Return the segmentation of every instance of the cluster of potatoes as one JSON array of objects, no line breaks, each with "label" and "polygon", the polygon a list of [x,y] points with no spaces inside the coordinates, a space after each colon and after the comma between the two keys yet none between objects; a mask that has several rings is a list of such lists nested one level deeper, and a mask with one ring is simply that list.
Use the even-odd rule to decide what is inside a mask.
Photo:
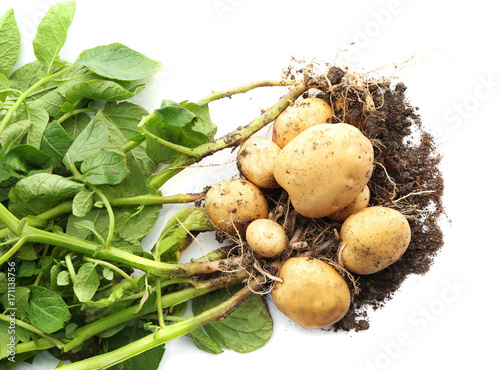
[{"label": "cluster of potatoes", "polygon": [[[212,186],[206,195],[205,206],[208,216],[218,228],[230,234],[244,237],[252,250],[259,256],[273,258],[279,255],[287,246],[287,237],[281,225],[268,218],[268,205],[261,190],[281,187],[286,191],[295,210],[301,215],[311,218],[328,217],[342,223],[340,234],[339,258],[345,269],[355,274],[373,274],[391,265],[401,257],[410,243],[411,231],[407,220],[399,211],[381,206],[369,206],[370,192],[367,185],[372,175],[374,155],[372,144],[357,127],[346,123],[330,123],[334,112],[329,104],[318,98],[305,98],[289,106],[273,123],[273,138],[251,137],[242,144],[237,156],[238,167],[244,178],[223,181]],[[304,328],[320,328],[329,326],[340,320],[348,311],[351,301],[351,294],[347,283],[334,267],[318,259],[309,257],[290,257],[282,264],[278,276],[282,282],[277,283],[272,292],[273,301],[282,312]]]}]

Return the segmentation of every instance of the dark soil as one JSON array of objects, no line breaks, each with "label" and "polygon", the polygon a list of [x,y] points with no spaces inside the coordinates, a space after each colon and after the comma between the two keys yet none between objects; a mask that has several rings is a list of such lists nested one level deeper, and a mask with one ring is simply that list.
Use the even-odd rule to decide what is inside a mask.
[{"label": "dark soil", "polygon": [[[395,84],[373,81],[367,82],[365,90],[341,82],[337,79],[336,83],[340,83],[334,91],[326,89],[315,94],[336,106],[334,122],[347,121],[357,126],[373,143],[375,155],[375,162],[373,174],[369,184],[371,195],[370,205],[381,205],[397,209],[408,218],[412,231],[411,243],[401,259],[381,272],[370,275],[353,275],[359,290],[354,296],[350,311],[342,320],[334,325],[333,330],[357,331],[369,329],[369,325],[367,313],[370,308],[379,309],[391,298],[409,275],[414,274],[423,275],[431,268],[434,258],[443,245],[443,236],[439,224],[444,214],[444,208],[441,200],[443,193],[443,179],[439,168],[440,156],[436,149],[433,137],[424,130],[418,111],[407,98],[407,88],[402,82]],[[304,230],[299,240],[307,241],[309,247],[305,250],[287,250],[282,259],[299,254],[311,255],[334,263],[339,245],[338,234],[341,224],[326,218],[312,220],[299,216],[295,219],[293,210],[285,192],[280,190],[266,191],[270,207],[282,205],[286,210],[285,215],[278,219],[289,229],[289,238],[298,228]],[[374,111],[366,108],[366,94],[368,90],[375,107]],[[354,284],[346,278],[350,284],[354,293]],[[292,219],[295,225],[290,225]]]},{"label": "dark soil", "polygon": [[[433,137],[423,129],[421,119],[416,108],[406,98],[406,86],[399,82],[394,89],[387,88],[372,95],[376,106],[380,104],[381,108],[365,118],[362,130],[374,143],[376,165],[369,186],[371,193],[371,205],[382,205],[398,209],[408,218],[412,231],[411,243],[401,259],[384,270],[372,275],[357,276],[360,292],[355,296],[351,310],[345,318],[336,324],[336,328],[347,330],[364,330],[369,326],[365,316],[367,306],[378,308],[391,298],[409,274],[423,275],[429,270],[436,255],[443,245],[443,236],[439,223],[444,213],[442,198],[444,187],[443,179],[439,167],[441,157],[437,152]],[[415,140],[407,140],[414,132]]]}]

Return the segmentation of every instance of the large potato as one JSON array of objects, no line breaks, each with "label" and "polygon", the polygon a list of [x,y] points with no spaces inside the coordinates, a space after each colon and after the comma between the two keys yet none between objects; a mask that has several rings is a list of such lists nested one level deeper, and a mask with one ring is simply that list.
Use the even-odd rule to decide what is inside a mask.
[{"label": "large potato", "polygon": [[237,156],[237,165],[239,170],[242,175],[260,188],[277,188],[279,186],[274,177],[273,170],[276,159],[281,149],[277,144],[270,140],[262,137],[251,137],[244,142],[241,146]]},{"label": "large potato", "polygon": [[321,99],[317,98],[306,98],[293,103],[283,112],[276,118],[273,124],[273,141],[282,148],[286,145],[299,134],[308,128],[318,124],[329,122],[332,116],[332,108],[328,103]]},{"label": "large potato", "polygon": [[403,254],[406,250],[410,242],[411,236],[411,230],[408,221],[399,211],[389,208],[381,206],[375,206],[366,208],[352,215],[345,220],[341,228],[340,235],[341,240],[345,245],[342,250],[341,255],[341,260],[345,268],[350,271],[359,274],[370,274],[375,273],[387,267],[397,261]]},{"label": "large potato", "polygon": [[344,317],[349,308],[351,299],[350,292],[346,282],[336,270],[325,262],[314,258],[304,257],[294,257],[287,260],[280,269],[279,276],[284,283],[277,283],[272,292],[272,298],[278,309],[295,322],[305,328],[321,328],[329,326],[337,322]]},{"label": "large potato", "polygon": [[373,168],[373,148],[369,140],[356,127],[343,123],[336,124],[319,124],[304,131],[282,149],[275,164],[274,171],[275,179],[288,193],[295,209],[304,216],[314,218],[328,216],[345,207],[354,200],[368,182],[371,176]]},{"label": "large potato", "polygon": [[349,216],[367,207],[369,203],[370,195],[370,191],[367,185],[363,189],[350,204],[338,211],[328,216],[334,220],[341,222],[345,221]]},{"label": "large potato", "polygon": [[268,217],[268,207],[267,202],[264,196],[257,186],[246,180],[242,179],[232,179],[220,182],[212,186],[205,195],[205,208],[208,216],[216,227],[232,235],[243,232],[248,224],[254,220]]}]

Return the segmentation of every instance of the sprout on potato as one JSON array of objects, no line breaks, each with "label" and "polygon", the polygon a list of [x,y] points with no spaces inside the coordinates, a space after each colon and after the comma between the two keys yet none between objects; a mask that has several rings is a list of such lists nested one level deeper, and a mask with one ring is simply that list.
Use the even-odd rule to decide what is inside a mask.
[{"label": "sprout on potato", "polygon": [[215,226],[231,235],[241,234],[249,223],[256,219],[267,218],[268,214],[268,207],[266,199],[258,187],[246,180],[242,179],[233,179],[220,182],[212,186],[207,192],[205,198],[205,208],[208,216]]},{"label": "sprout on potato", "polygon": [[332,108],[328,103],[321,99],[317,98],[306,98],[291,104],[290,106],[275,119],[273,126],[273,141],[282,148],[303,131],[313,126],[318,124],[330,122],[332,115]]},{"label": "sprout on potato", "polygon": [[300,134],[282,149],[275,164],[274,171],[275,180],[288,192],[292,204],[297,212],[304,216],[314,218],[327,216],[338,211],[351,203],[367,184],[372,174],[374,153],[370,140],[365,137],[356,127],[343,123],[336,124],[321,124],[313,126]]},{"label": "sprout on potato", "polygon": [[280,185],[275,181],[273,170],[276,159],[281,149],[277,144],[270,140],[262,137],[251,137],[242,144],[237,156],[237,165],[240,172],[243,176],[256,185],[261,188],[276,188]]},{"label": "sprout on potato", "polygon": [[370,191],[367,185],[363,189],[350,204],[338,211],[328,216],[332,219],[336,221],[342,222],[346,220],[349,216],[367,207],[369,203],[370,195]]},{"label": "sprout on potato", "polygon": [[305,328],[322,328],[332,325],[344,317],[349,308],[351,300],[350,291],[347,284],[340,274],[330,265],[318,259],[306,257],[293,257],[284,262],[278,275],[284,283],[277,283],[272,292],[272,298],[278,309],[295,322]]},{"label": "sprout on potato", "polygon": [[411,231],[410,226],[406,218],[399,211],[389,208],[381,206],[367,207],[346,219],[341,228],[340,237],[343,244],[340,257],[343,264],[346,269],[354,273],[361,274],[371,274],[382,270],[397,261],[403,254],[406,250],[410,242],[411,236]]},{"label": "sprout on potato", "polygon": [[259,219],[250,223],[246,231],[246,239],[250,248],[259,255],[265,257],[274,257],[280,254],[285,249],[287,242],[287,236],[282,226],[274,221],[267,219]]}]

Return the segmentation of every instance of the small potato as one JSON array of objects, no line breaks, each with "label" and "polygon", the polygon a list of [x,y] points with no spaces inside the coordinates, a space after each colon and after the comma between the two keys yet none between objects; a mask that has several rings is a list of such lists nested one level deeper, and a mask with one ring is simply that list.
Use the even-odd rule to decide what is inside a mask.
[{"label": "small potato", "polygon": [[332,325],[344,317],[349,308],[351,300],[350,291],[347,284],[340,274],[331,266],[318,259],[306,257],[293,257],[284,262],[278,275],[284,283],[277,283],[272,292],[272,298],[278,309],[295,322],[305,328],[322,328]]},{"label": "small potato", "polygon": [[277,144],[270,140],[262,137],[251,137],[244,142],[241,146],[237,156],[237,165],[240,172],[244,177],[259,187],[269,189],[274,188],[278,188],[279,186],[274,177],[273,170],[275,161],[281,149]]},{"label": "small potato", "polygon": [[349,205],[342,209],[328,216],[332,219],[336,221],[342,222],[346,220],[349,216],[367,207],[369,203],[370,195],[370,191],[367,185],[363,189]]},{"label": "small potato", "polygon": [[292,204],[297,212],[306,217],[315,218],[328,216],[349,205],[363,189],[372,175],[374,152],[370,141],[354,126],[342,123],[337,124],[321,124],[313,126],[300,134],[282,149],[275,164],[274,171],[275,180],[288,192]]},{"label": "small potato", "polygon": [[283,112],[276,118],[273,124],[273,141],[282,148],[286,145],[299,134],[308,128],[318,124],[329,122],[332,116],[332,108],[328,103],[321,99],[317,98],[306,98],[293,103]]},{"label": "small potato", "polygon": [[362,274],[371,274],[382,270],[397,261],[403,254],[406,250],[410,242],[411,236],[411,230],[408,221],[399,211],[389,208],[381,206],[375,206],[373,207],[368,207],[352,215],[345,220],[341,228],[340,235],[341,241],[346,244],[341,251],[341,260],[345,268],[353,273]]},{"label": "small potato", "polygon": [[242,179],[226,180],[212,186],[205,195],[205,208],[208,216],[216,227],[232,235],[239,233],[243,233],[247,225],[254,220],[268,217],[268,207],[267,202],[264,196],[257,186],[246,180]]},{"label": "small potato", "polygon": [[250,223],[246,231],[246,239],[250,248],[259,255],[265,257],[274,257],[280,254],[285,249],[287,242],[287,236],[282,226],[274,221],[267,219],[259,219]]}]

